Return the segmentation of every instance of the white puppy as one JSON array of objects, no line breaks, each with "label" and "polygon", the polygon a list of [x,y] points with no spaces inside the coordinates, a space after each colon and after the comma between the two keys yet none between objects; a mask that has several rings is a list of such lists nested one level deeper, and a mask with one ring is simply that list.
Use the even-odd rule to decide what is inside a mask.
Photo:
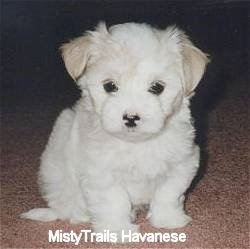
[{"label": "white puppy", "polygon": [[144,24],[127,23],[113,26],[108,29],[104,23],[100,23],[96,29],[63,45],[61,49],[67,71],[76,82],[82,91],[82,96],[73,109],[65,109],[57,120],[41,160],[39,183],[43,196],[48,203],[49,208],[38,208],[22,214],[23,218],[45,221],[60,219],[74,222],[92,222],[95,231],[100,232],[106,229],[117,233],[123,230],[137,231],[138,227],[132,223],[133,207],[143,204],[149,204],[148,218],[152,225],[159,228],[175,228],[185,226],[191,219],[183,210],[184,194],[196,173],[199,163],[199,148],[194,143],[194,129],[192,125],[189,107],[189,101],[204,72],[208,60],[205,54],[193,45],[184,33],[174,26],[161,31]]}]

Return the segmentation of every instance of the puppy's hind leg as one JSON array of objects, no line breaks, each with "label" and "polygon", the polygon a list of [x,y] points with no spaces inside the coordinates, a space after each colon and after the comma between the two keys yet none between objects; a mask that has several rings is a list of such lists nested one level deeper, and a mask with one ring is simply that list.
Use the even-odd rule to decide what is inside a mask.
[{"label": "puppy's hind leg", "polygon": [[53,221],[58,219],[63,220],[69,220],[71,224],[72,223],[75,224],[80,223],[84,223],[89,221],[89,217],[86,206],[85,202],[80,195],[73,196],[62,195],[61,193],[61,196],[57,198],[59,199],[54,199],[53,201],[49,200],[48,203],[49,208],[36,208],[32,209],[27,212],[21,214],[20,217],[21,218],[34,220],[46,222]]},{"label": "puppy's hind leg", "polygon": [[58,219],[58,218],[55,211],[51,208],[34,208],[36,209],[32,209],[27,212],[21,214],[20,216],[21,218],[34,220],[48,222],[48,221],[52,221]]}]

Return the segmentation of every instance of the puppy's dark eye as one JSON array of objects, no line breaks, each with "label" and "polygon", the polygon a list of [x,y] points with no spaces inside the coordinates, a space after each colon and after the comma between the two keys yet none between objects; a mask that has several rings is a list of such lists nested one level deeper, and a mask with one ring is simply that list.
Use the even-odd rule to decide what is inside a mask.
[{"label": "puppy's dark eye", "polygon": [[163,91],[165,87],[165,83],[161,81],[154,81],[151,85],[151,86],[148,91],[153,94],[158,95],[160,95]]},{"label": "puppy's dark eye", "polygon": [[116,92],[118,91],[118,87],[117,86],[113,80],[105,80],[103,83],[103,87],[104,89],[107,93]]}]

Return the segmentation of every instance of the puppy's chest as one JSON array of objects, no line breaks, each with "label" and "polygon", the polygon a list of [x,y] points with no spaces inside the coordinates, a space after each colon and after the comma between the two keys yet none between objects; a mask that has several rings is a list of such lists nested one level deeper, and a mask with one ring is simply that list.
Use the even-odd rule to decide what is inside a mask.
[{"label": "puppy's chest", "polygon": [[166,159],[166,154],[156,148],[138,145],[139,146],[134,146],[122,149],[117,153],[113,155],[112,164],[112,174],[117,178],[125,180],[136,180],[134,181],[149,179],[153,179],[160,175],[167,173],[168,167],[168,163]]}]

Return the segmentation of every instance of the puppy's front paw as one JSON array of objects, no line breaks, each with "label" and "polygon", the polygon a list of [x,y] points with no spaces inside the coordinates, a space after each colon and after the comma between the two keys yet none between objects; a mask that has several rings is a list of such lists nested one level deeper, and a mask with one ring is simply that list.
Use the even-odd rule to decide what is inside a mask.
[{"label": "puppy's front paw", "polygon": [[170,210],[166,209],[165,212],[161,212],[157,213],[153,212],[150,216],[149,219],[151,224],[156,227],[159,228],[164,228],[171,229],[183,227],[187,225],[192,219],[190,216],[186,215],[184,211],[182,209]]}]

